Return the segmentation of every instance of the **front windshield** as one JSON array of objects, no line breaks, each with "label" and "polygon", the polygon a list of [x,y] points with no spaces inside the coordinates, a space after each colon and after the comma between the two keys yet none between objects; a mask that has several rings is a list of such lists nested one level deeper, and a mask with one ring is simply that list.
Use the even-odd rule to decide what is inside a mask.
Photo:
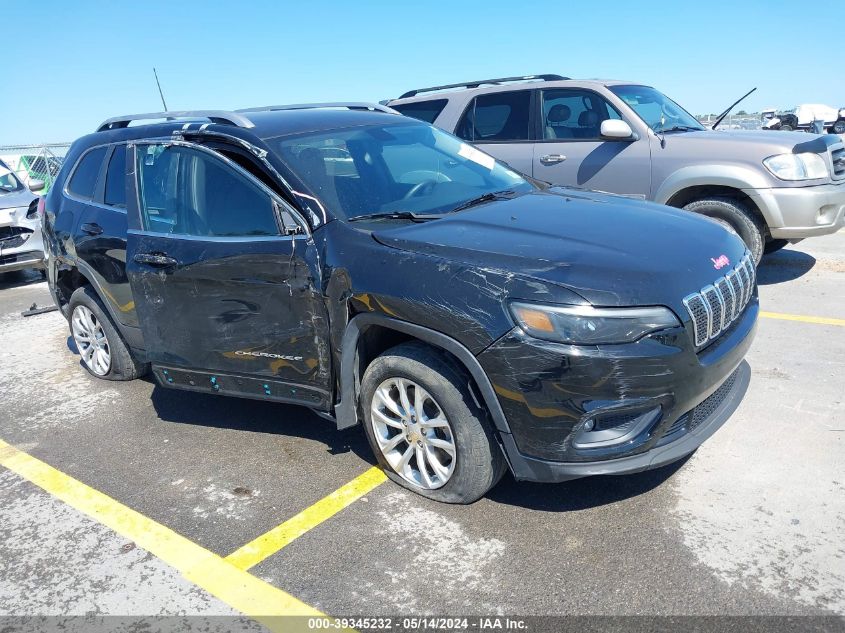
[{"label": "front windshield", "polygon": [[658,133],[672,131],[701,130],[705,129],[695,118],[676,103],[655,89],[647,86],[627,85],[609,86],[610,90],[635,111],[638,116],[654,131]]},{"label": "front windshield", "polygon": [[426,124],[410,123],[404,118],[401,123],[354,127],[281,138],[276,141],[282,159],[320,201],[338,216],[346,219],[376,214],[407,213],[423,215],[448,213],[463,203],[483,195],[506,191],[517,193],[533,190],[534,186],[521,176],[486,154],[450,135]]},{"label": "front windshield", "polygon": [[4,193],[14,191],[16,191],[22,187],[18,180],[12,172],[2,164],[0,164],[0,193]]}]

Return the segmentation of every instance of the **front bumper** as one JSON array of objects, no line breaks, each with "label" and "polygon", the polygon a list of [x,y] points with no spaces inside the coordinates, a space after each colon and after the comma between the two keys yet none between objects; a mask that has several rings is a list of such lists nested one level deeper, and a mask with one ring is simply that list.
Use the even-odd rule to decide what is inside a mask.
[{"label": "front bumper", "polygon": [[845,226],[845,183],[806,187],[758,189],[743,189],[761,210],[766,219],[772,237],[778,239],[799,239],[832,233]]},{"label": "front bumper", "polygon": [[[731,328],[709,346],[697,352],[687,331],[683,327],[653,335],[632,344],[581,348],[535,340],[516,329],[478,356],[497,394],[511,432],[499,435],[515,478],[522,480],[556,482],[597,474],[621,474],[641,471],[674,461],[694,451],[727,420],[745,396],[751,371],[743,359],[754,338],[759,307],[755,296]],[[625,440],[596,450],[579,441],[589,421],[634,419],[647,421],[643,428],[631,423],[634,430]]]},{"label": "front bumper", "polygon": [[42,251],[32,251],[16,253],[8,253],[4,251],[0,255],[0,273],[4,273],[33,268],[40,269],[44,269],[44,255]]},{"label": "front bumper", "polygon": [[19,207],[0,210],[0,274],[30,268],[44,268],[44,251],[42,231],[39,218],[27,218],[28,207]]}]

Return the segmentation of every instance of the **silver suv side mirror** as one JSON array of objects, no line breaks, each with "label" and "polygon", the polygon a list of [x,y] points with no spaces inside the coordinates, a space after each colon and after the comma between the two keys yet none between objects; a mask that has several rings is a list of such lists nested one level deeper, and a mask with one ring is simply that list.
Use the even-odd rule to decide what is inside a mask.
[{"label": "silver suv side mirror", "polygon": [[622,120],[614,119],[603,120],[600,129],[601,138],[623,140],[635,140],[634,133],[628,123]]},{"label": "silver suv side mirror", "polygon": [[30,180],[28,187],[33,192],[35,192],[43,190],[45,186],[45,182],[42,180]]}]

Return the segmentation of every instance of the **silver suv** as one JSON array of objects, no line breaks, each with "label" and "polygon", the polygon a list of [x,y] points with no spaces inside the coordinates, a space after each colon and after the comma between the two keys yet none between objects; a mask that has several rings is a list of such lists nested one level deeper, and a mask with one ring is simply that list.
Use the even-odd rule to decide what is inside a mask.
[{"label": "silver suv", "polygon": [[468,141],[524,173],[556,185],[581,187],[642,198],[704,214],[731,226],[743,238],[758,263],[763,254],[808,237],[835,232],[845,224],[845,146],[839,136],[788,132],[714,131],[706,128],[676,103],[652,87],[622,81],[574,80],[556,75],[536,75],[479,81],[413,90],[386,104],[406,115],[430,122]]},{"label": "silver suv", "polygon": [[44,269],[41,219],[38,213],[38,196],[32,192],[44,190],[44,181],[31,180],[28,188],[21,182],[13,171],[0,160],[0,274],[30,268]]}]

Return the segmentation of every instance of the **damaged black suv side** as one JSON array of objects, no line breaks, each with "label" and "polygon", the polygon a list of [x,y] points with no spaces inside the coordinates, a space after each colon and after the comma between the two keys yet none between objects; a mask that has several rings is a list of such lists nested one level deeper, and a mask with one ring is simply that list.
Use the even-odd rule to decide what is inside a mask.
[{"label": "damaged black suv side", "polygon": [[304,405],[343,428],[361,423],[379,463],[394,481],[420,494],[445,502],[469,503],[484,495],[509,468],[518,480],[559,481],[595,474],[621,474],[660,466],[691,453],[727,420],[745,393],[750,373],[743,358],[753,338],[758,310],[754,266],[740,238],[716,222],[686,212],[605,194],[546,187],[443,131],[376,105],[347,103],[117,117],[74,143],[45,205],[44,228],[50,289],[67,319],[84,368],[101,379],[127,381],[151,370],[160,386]]}]

